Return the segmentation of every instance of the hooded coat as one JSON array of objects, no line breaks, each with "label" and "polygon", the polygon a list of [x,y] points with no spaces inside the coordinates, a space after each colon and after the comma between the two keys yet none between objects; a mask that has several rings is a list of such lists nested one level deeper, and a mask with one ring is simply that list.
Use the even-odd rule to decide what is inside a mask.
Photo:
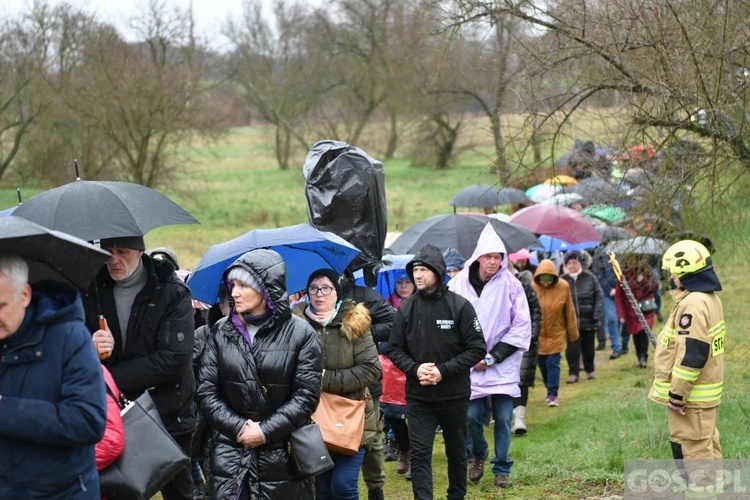
[{"label": "hooded coat", "polygon": [[[538,299],[542,315],[538,352],[539,355],[547,355],[560,353],[566,350],[566,342],[574,342],[578,340],[579,334],[576,313],[569,287],[566,281],[560,279],[554,264],[550,259],[545,259],[540,262],[534,276],[533,287]],[[539,278],[542,274],[552,275],[554,279],[553,284],[549,286],[540,285]]]},{"label": "hooded coat", "polygon": [[48,287],[34,285],[31,301],[22,324],[16,333],[0,341],[0,462],[0,499],[99,499],[99,482],[96,468],[94,446],[104,435],[106,415],[105,389],[99,360],[84,321],[83,307],[76,291],[67,285],[49,283]]},{"label": "hooded coat", "polygon": [[[233,499],[238,497],[241,488],[249,488],[248,494],[250,499],[313,498],[313,479],[304,480],[295,475],[293,463],[287,448],[289,435],[297,428],[311,421],[311,416],[318,404],[322,363],[321,349],[314,330],[304,321],[291,315],[286,287],[285,265],[280,255],[272,250],[256,250],[235,261],[230,268],[238,266],[247,271],[262,285],[262,293],[272,314],[259,328],[250,346],[234,323],[239,320],[235,311],[215,324],[207,338],[198,377],[197,401],[214,434],[210,450],[211,498]],[[247,419],[258,422],[266,443],[256,448],[247,448],[236,441]]]},{"label": "hooded coat", "polygon": [[304,313],[308,303],[300,303],[294,308],[294,313],[308,322],[317,333],[317,337],[322,347],[324,372],[322,379],[322,391],[335,394],[355,400],[366,398],[364,431],[361,444],[369,448],[374,442],[377,432],[377,415],[373,401],[370,395],[369,386],[380,379],[382,372],[377,350],[370,331],[371,321],[370,313],[363,303],[358,304],[350,300],[342,301],[337,314],[328,325],[324,326],[310,320]]},{"label": "hooded coat", "polygon": [[[419,291],[402,302],[394,318],[388,355],[396,366],[406,374],[406,399],[430,403],[468,399],[471,393],[470,369],[485,357],[486,349],[482,329],[473,307],[468,300],[449,290],[445,282],[445,264],[440,250],[432,245],[425,245],[407,266],[407,273],[414,283],[413,271],[414,265],[422,265],[432,270],[437,276],[437,289],[429,294]],[[428,362],[435,363],[442,376],[442,381],[436,385],[420,385],[417,373],[420,364]]]},{"label": "hooded coat", "polygon": [[[519,384],[521,363],[524,352],[528,350],[531,337],[531,321],[528,303],[522,284],[508,269],[507,251],[501,239],[489,223],[480,234],[475,250],[463,269],[450,281],[448,288],[468,300],[474,308],[482,328],[487,352],[499,358],[493,351],[501,349],[500,342],[515,348],[511,354],[481,371],[471,368],[471,400],[495,394],[505,394],[515,397],[520,396]],[[477,274],[479,257],[491,253],[501,253],[503,257],[500,268],[484,285],[479,296],[470,279],[471,273]]]}]

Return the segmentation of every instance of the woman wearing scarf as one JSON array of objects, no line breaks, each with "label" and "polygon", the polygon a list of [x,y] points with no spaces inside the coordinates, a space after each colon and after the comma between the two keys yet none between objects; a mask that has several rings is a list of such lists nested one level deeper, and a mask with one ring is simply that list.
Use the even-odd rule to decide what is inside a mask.
[{"label": "woman wearing scarf", "polygon": [[322,352],[314,330],[305,322],[291,314],[286,287],[286,270],[282,257],[274,250],[258,249],[244,254],[225,270],[223,277],[234,302],[229,316],[216,322],[207,338],[198,374],[197,402],[214,434],[210,450],[211,498],[248,500],[290,498],[311,500],[314,496],[314,481],[296,476],[287,447],[289,435],[297,428],[309,422],[318,402],[322,367]]},{"label": "woman wearing scarf", "polygon": [[[305,319],[315,330],[322,346],[324,363],[322,377],[322,391],[358,400],[369,396],[368,387],[381,377],[381,368],[377,351],[370,332],[371,319],[367,308],[350,300],[340,300],[342,293],[338,275],[333,269],[320,269],[313,272],[308,279],[307,290],[309,302],[297,304],[294,313]],[[358,499],[358,477],[366,446],[372,446],[377,430],[375,409],[371,398],[367,398],[365,412],[365,427],[359,452],[354,455],[346,455],[330,452],[335,465],[332,470],[316,477],[316,499]]]}]

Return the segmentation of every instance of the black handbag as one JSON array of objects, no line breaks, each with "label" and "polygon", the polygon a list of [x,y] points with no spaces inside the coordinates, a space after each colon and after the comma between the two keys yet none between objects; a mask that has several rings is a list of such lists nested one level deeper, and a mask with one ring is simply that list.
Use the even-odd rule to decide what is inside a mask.
[{"label": "black handbag", "polygon": [[650,313],[656,311],[658,308],[656,302],[653,298],[646,298],[639,301],[639,306],[642,313]]},{"label": "black handbag", "polygon": [[108,467],[101,471],[99,476],[101,493],[109,499],[150,499],[174,477],[188,463],[189,458],[167,431],[148,392],[144,392],[141,396],[123,408],[121,412],[124,427],[125,445],[124,451],[120,458]]},{"label": "black handbag", "polygon": [[[323,473],[333,468],[334,464],[331,457],[318,425],[314,423],[308,423],[292,431],[288,439],[287,450],[295,463],[299,476],[303,478],[313,477]],[[262,384],[252,357],[251,358],[250,368],[258,381]],[[271,407],[266,392],[262,390],[261,395],[267,407]]]},{"label": "black handbag", "polygon": [[290,434],[289,443],[289,450],[301,477],[313,477],[323,473],[333,468],[334,464],[328,450],[319,427],[314,423],[310,423],[298,428]]}]

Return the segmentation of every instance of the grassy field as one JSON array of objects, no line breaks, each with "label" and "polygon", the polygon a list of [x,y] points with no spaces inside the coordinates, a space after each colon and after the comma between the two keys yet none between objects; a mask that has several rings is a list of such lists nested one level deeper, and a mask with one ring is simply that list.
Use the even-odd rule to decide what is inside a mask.
[{"label": "grassy field", "polygon": [[[502,492],[492,486],[491,473],[476,485],[470,483],[468,498],[545,498],[552,499],[596,498],[622,494],[623,461],[633,458],[670,458],[665,410],[645,398],[651,381],[650,370],[637,370],[633,353],[616,361],[608,360],[609,350],[597,353],[597,379],[561,388],[559,408],[548,408],[543,401],[545,394],[541,379],[531,392],[527,418],[530,433],[512,440],[510,453],[515,462],[512,472],[513,487]],[[190,164],[172,189],[162,191],[200,220],[201,226],[175,226],[156,229],[146,236],[147,247],[166,246],[176,250],[182,266],[193,269],[208,246],[237,236],[253,228],[269,228],[307,222],[302,166],[303,156],[295,159],[297,167],[283,172],[275,166],[272,152],[273,137],[271,129],[259,127],[236,130],[216,147],[197,147],[189,152]],[[727,235],[711,234],[719,250],[715,255],[717,271],[723,282],[727,329],[727,356],[724,398],[721,410],[720,427],[725,458],[746,459],[750,453],[750,435],[747,431],[750,402],[745,384],[748,379],[750,341],[741,332],[750,330],[746,307],[749,292],[744,280],[750,270],[743,252],[731,252],[721,245]],[[409,167],[407,161],[399,158],[385,163],[389,231],[399,231],[431,215],[453,212],[447,202],[458,189],[473,183],[495,184],[496,179],[488,173],[489,143],[476,143],[479,147],[466,152],[456,168],[443,172]],[[386,499],[411,498],[411,484],[395,474],[395,462],[387,463]],[[447,484],[442,438],[437,437],[434,457],[435,497],[443,497]],[[5,180],[0,187],[0,208],[14,206],[16,186]],[[23,189],[25,200],[37,192]]]}]

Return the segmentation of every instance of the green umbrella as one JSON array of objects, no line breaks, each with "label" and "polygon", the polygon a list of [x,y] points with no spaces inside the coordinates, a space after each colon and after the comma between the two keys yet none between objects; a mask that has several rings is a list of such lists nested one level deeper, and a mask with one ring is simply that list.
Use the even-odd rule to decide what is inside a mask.
[{"label": "green umbrella", "polygon": [[584,214],[602,221],[609,224],[615,223],[627,217],[626,211],[618,207],[607,205],[592,205],[581,210]]}]

